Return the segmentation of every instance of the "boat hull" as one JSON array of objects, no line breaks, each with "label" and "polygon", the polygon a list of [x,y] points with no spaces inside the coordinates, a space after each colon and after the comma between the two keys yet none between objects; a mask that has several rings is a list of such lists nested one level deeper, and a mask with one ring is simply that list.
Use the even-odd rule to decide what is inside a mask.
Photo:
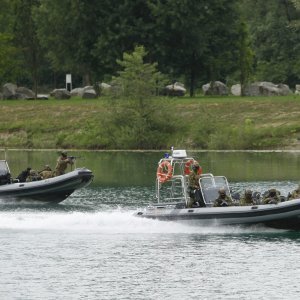
[{"label": "boat hull", "polygon": [[16,200],[31,200],[48,203],[60,203],[72,194],[76,190],[84,187],[88,185],[92,182],[93,178],[93,173],[89,170],[85,168],[80,168],[66,174],[51,178],[42,180],[29,182],[8,184],[0,186],[0,199],[5,201]]},{"label": "boat hull", "polygon": [[300,230],[300,199],[296,199],[276,204],[250,206],[215,207],[193,208],[176,208],[165,205],[160,205],[150,206],[143,212],[138,212],[137,215],[141,217],[167,221],[174,221],[187,224],[204,226],[225,225],[244,225],[263,224],[270,227],[281,229],[287,229]]}]

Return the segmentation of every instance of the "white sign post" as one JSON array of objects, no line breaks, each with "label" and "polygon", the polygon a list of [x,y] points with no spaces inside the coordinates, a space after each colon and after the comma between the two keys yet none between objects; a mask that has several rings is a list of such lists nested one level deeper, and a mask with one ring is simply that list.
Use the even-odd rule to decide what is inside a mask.
[{"label": "white sign post", "polygon": [[69,92],[70,91],[72,90],[72,75],[70,74],[66,74],[66,88]]}]

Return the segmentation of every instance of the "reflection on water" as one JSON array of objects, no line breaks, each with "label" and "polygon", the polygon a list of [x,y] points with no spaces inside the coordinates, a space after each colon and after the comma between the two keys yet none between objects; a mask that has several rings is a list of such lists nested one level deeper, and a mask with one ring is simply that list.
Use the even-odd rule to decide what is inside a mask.
[{"label": "reflection on water", "polygon": [[[215,175],[225,175],[230,182],[268,181],[300,181],[299,175],[300,163],[300,152],[188,152],[188,155],[193,156],[200,162],[204,173],[212,173]],[[75,162],[77,167],[86,167],[90,169],[94,172],[95,176],[93,185],[96,186],[118,187],[135,186],[153,186],[155,179],[158,160],[163,157],[164,151],[158,152],[110,152],[76,151],[69,151],[69,155],[82,157]],[[18,175],[20,171],[29,166],[37,170],[42,169],[46,163],[54,169],[57,156],[57,151],[11,151],[7,150],[5,155],[2,151],[2,158],[7,157],[14,178]]]}]

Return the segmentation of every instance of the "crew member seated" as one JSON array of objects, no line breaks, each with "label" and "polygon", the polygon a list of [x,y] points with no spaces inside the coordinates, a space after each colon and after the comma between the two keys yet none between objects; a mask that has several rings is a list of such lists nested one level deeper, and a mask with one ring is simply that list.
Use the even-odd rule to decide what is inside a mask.
[{"label": "crew member seated", "polygon": [[26,182],[27,179],[30,173],[31,168],[29,166],[28,168],[20,173],[16,178],[19,182]]},{"label": "crew member seated", "polygon": [[240,204],[241,206],[254,205],[256,204],[256,200],[253,196],[253,194],[251,190],[245,190],[244,194],[241,198],[240,200]]},{"label": "crew member seated", "polygon": [[53,177],[53,172],[49,165],[45,165],[44,169],[43,170],[39,172],[39,176],[40,175],[42,179],[47,179]]},{"label": "crew member seated", "polygon": [[216,207],[224,207],[233,205],[233,201],[232,201],[231,197],[229,197],[226,193],[226,192],[225,188],[220,188],[218,192],[219,194],[218,198],[215,200],[213,206]]},{"label": "crew member seated", "polygon": [[300,183],[296,189],[291,192],[293,193],[289,193],[288,198],[288,200],[296,199],[300,198]]},{"label": "crew member seated", "polygon": [[276,204],[280,202],[281,202],[280,191],[279,191],[274,188],[268,190],[266,194],[264,195],[263,200],[263,204]]},{"label": "crew member seated", "polygon": [[29,172],[29,174],[26,180],[26,182],[37,181],[42,179],[40,175],[39,176],[38,172],[32,169]]}]

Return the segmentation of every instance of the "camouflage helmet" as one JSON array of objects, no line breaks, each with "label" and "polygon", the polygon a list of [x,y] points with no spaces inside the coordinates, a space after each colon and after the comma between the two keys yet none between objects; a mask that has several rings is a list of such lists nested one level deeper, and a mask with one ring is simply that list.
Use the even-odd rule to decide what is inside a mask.
[{"label": "camouflage helmet", "polygon": [[67,151],[62,151],[60,152],[62,156],[67,157]]},{"label": "camouflage helmet", "polygon": [[200,166],[199,165],[197,162],[194,162],[192,166],[192,170],[196,171],[197,170],[198,170]]},{"label": "camouflage helmet", "polygon": [[273,197],[274,196],[278,193],[277,192],[275,188],[271,188],[269,191],[269,195]]},{"label": "camouflage helmet", "polygon": [[226,190],[223,186],[222,188],[220,188],[218,192],[220,193],[218,194],[225,195],[226,194]]},{"label": "camouflage helmet", "polygon": [[245,194],[248,195],[252,195],[252,191],[248,189],[248,190],[245,191]]}]

